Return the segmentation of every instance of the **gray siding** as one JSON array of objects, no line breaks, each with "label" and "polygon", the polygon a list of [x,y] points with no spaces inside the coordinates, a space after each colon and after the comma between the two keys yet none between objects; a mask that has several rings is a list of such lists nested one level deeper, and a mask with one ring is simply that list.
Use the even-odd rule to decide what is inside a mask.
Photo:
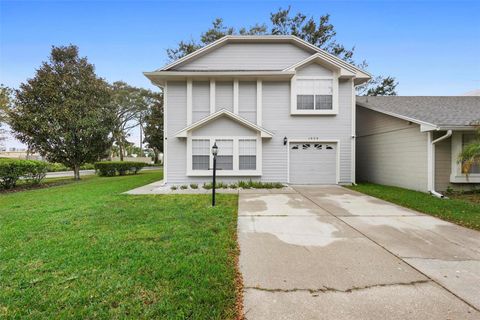
[{"label": "gray siding", "polygon": [[229,118],[224,116],[209,123],[193,131],[191,135],[198,136],[256,136],[256,131],[246,127],[233,120]]},{"label": "gray siding", "polygon": [[216,94],[215,103],[216,107],[216,111],[223,109],[233,112],[233,82],[231,81],[228,81],[224,82],[216,82],[216,86],[215,90]]},{"label": "gray siding", "polygon": [[357,106],[357,137],[356,154],[357,165],[356,169],[358,181],[367,181],[380,184],[396,186],[421,191],[428,191],[427,185],[428,181],[427,172],[427,133],[421,133],[419,125],[363,108]]},{"label": "gray siding", "polygon": [[256,118],[257,114],[256,110],[257,104],[257,85],[255,80],[251,82],[239,82],[239,115],[244,118],[256,124]]},{"label": "gray siding", "polygon": [[332,76],[332,71],[316,63],[311,63],[297,70],[297,74],[301,76]]},{"label": "gray siding", "polygon": [[179,131],[185,127],[187,123],[186,100],[186,82],[173,82],[169,81],[167,85],[167,107],[166,111],[167,117],[167,148],[166,153],[167,175],[167,181],[186,181],[185,171],[186,165],[186,148],[185,139],[181,140],[175,137],[175,133]]},{"label": "gray siding", "polygon": [[174,68],[176,70],[282,70],[310,56],[312,53],[302,49],[295,45],[288,43],[229,43],[184,65]]},{"label": "gray siding", "polygon": [[270,139],[264,139],[263,148],[263,173],[262,180],[287,182],[288,164],[287,158],[288,146],[283,145],[284,136],[290,139],[305,139],[311,137],[315,137],[319,139],[335,139],[340,141],[340,158],[339,162],[340,176],[340,183],[346,184],[351,183],[351,148],[352,94],[352,85],[350,81],[339,81],[339,114],[335,116],[290,116],[290,82],[263,82],[263,105],[262,109],[263,127],[274,133],[274,137]]},{"label": "gray siding", "polygon": [[195,122],[209,115],[210,113],[210,83],[206,81],[193,81],[192,86],[192,121]]}]

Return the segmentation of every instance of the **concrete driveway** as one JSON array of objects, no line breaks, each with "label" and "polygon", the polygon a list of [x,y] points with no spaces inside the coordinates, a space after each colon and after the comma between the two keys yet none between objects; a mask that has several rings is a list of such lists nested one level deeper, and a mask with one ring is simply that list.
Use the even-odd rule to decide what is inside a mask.
[{"label": "concrete driveway", "polygon": [[244,310],[247,319],[480,319],[480,233],[428,216],[337,186],[298,186],[289,191],[255,194],[240,194],[238,232],[240,247],[240,267],[244,282]]}]

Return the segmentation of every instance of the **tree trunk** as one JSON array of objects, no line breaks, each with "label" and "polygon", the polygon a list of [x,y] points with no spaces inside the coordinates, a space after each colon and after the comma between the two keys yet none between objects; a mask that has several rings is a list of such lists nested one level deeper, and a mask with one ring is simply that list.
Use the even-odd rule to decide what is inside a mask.
[{"label": "tree trunk", "polygon": [[80,180],[80,166],[78,165],[74,165],[74,180]]},{"label": "tree trunk", "polygon": [[124,161],[124,153],[123,144],[119,144],[119,153],[120,161]]},{"label": "tree trunk", "polygon": [[159,160],[159,153],[157,148],[153,148],[154,154],[154,164],[158,164]]}]

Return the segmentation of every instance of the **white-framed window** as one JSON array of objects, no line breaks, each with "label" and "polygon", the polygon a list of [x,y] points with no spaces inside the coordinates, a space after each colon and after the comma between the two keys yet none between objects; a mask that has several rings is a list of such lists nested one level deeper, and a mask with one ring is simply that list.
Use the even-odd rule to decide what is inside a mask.
[{"label": "white-framed window", "polygon": [[210,139],[192,139],[192,170],[209,170],[210,148]]},{"label": "white-framed window", "polygon": [[291,86],[292,103],[291,112],[293,114],[304,114],[308,115],[323,114],[337,114],[338,112],[337,100],[338,90],[338,79],[334,77],[298,76],[292,77]]},{"label": "white-framed window", "polygon": [[262,149],[260,132],[255,136],[212,137],[210,136],[187,136],[187,175],[192,176],[212,176],[213,158],[211,151],[212,146],[216,143],[218,148],[217,161],[217,176],[257,176],[261,175],[261,157]]},{"label": "white-framed window", "polygon": [[216,165],[218,170],[233,170],[233,139],[216,139],[216,143],[218,148],[218,152]]},{"label": "white-framed window", "polygon": [[[462,151],[464,147],[472,142],[476,139],[476,134],[474,133],[464,133],[462,136]],[[476,164],[474,164],[469,168],[468,174],[480,174],[480,165]],[[467,172],[465,172],[463,166],[462,167],[462,174],[466,174]]]},{"label": "white-framed window", "polygon": [[461,131],[453,132],[451,140],[451,167],[450,182],[457,183],[480,183],[480,166],[476,165],[472,166],[467,174],[464,170],[462,164],[457,162],[458,156],[464,147],[472,141],[475,137],[475,133],[471,131],[470,132],[466,131],[462,132]]},{"label": "white-framed window", "polygon": [[297,110],[332,110],[333,108],[332,100],[333,96],[333,79],[297,79]]},{"label": "white-framed window", "polygon": [[239,139],[239,170],[256,170],[256,165],[257,159],[256,154],[256,143],[257,143],[255,139]]}]

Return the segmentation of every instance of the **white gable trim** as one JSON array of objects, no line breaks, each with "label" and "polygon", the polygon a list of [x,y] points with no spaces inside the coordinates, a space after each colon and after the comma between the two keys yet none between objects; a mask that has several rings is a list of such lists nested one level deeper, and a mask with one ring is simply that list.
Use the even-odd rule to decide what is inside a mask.
[{"label": "white gable trim", "polygon": [[318,53],[322,58],[353,72],[360,78],[371,78],[370,74],[317,47],[295,36],[289,35],[274,35],[252,36],[247,36],[227,35],[196,51],[171,63],[155,71],[166,71],[174,67],[184,63],[208,52],[231,41],[253,41],[262,42],[266,41],[275,42],[283,41],[292,43],[314,53]]},{"label": "white gable trim", "polygon": [[284,69],[285,72],[290,71],[294,71],[302,67],[311,63],[315,63],[319,62],[319,64],[325,64],[329,67],[336,70],[332,70],[339,72],[340,77],[356,77],[356,72],[352,68],[344,66],[336,61],[334,61],[328,57],[324,57],[321,53],[317,53],[295,64]]},{"label": "white gable trim", "polygon": [[255,124],[254,124],[238,115],[224,109],[222,109],[194,123],[175,133],[175,136],[181,138],[186,138],[189,132],[223,116],[226,116],[239,123],[260,133],[262,138],[271,138],[274,134]]}]

